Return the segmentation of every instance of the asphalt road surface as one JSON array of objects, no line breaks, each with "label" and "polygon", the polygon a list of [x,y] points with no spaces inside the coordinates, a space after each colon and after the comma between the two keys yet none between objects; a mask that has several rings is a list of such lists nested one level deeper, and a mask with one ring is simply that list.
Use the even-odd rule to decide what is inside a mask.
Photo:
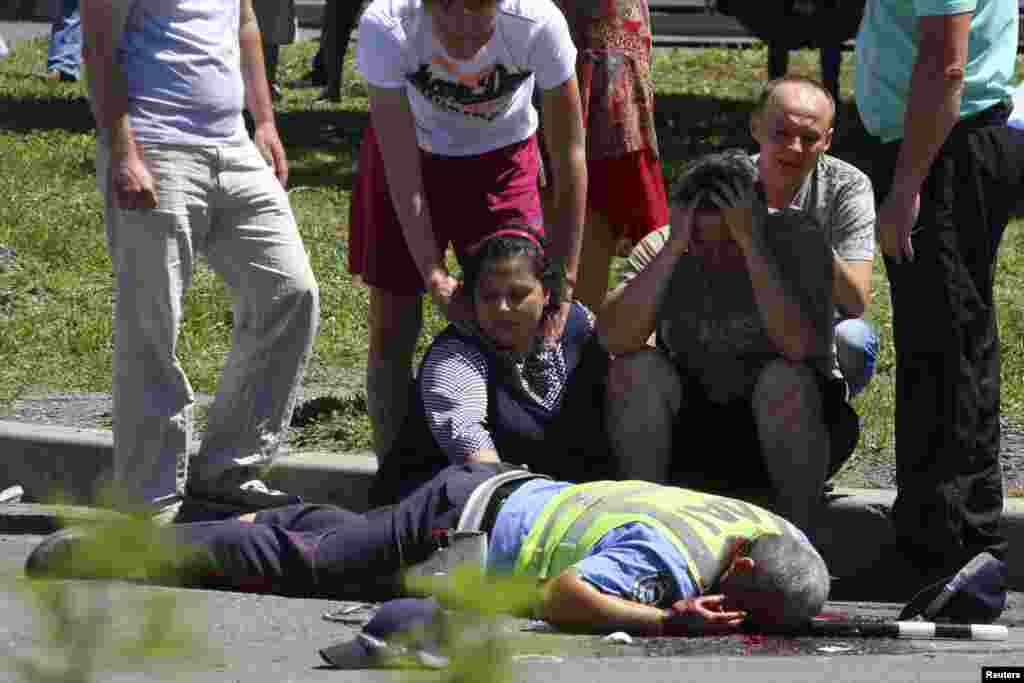
[{"label": "asphalt road surface", "polygon": [[[880,639],[825,637],[785,638],[750,634],[699,638],[634,639],[631,644],[608,643],[595,636],[573,636],[553,633],[540,622],[509,620],[502,631],[516,644],[512,670],[516,680],[603,683],[703,680],[756,681],[982,681],[982,666],[1024,666],[1024,598],[1024,594],[1014,594],[1001,622],[1009,626],[1009,638],[1002,642]],[[145,586],[118,583],[70,582],[82,601],[97,600],[116,609],[116,615],[105,629],[122,637],[137,635],[136,606],[141,599],[157,596],[172,598],[180,616],[206,648],[159,664],[150,661],[133,667],[139,670],[117,673],[107,668],[95,681],[163,681],[273,683],[288,681],[376,681],[409,680],[392,671],[337,671],[324,667],[316,650],[352,636],[371,611],[356,612],[350,625],[325,621],[322,615],[343,605],[339,602]],[[56,661],[39,630],[46,623],[24,591],[21,581],[23,561],[40,536],[0,535],[0,676],[0,681],[18,681],[14,660]],[[900,605],[880,603],[830,603],[826,610],[839,618],[894,619]],[[411,680],[439,680],[436,673],[416,673]]]}]

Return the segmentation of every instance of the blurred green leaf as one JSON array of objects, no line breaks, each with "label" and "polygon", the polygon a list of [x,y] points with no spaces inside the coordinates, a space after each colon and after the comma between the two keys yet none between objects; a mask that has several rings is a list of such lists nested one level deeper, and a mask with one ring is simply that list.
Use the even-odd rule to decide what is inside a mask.
[{"label": "blurred green leaf", "polygon": [[85,526],[86,537],[69,552],[69,566],[76,577],[95,577],[100,580],[69,580],[17,577],[9,578],[15,590],[27,596],[36,607],[39,649],[30,656],[15,658],[14,665],[24,683],[93,683],[112,671],[151,671],[163,666],[176,671],[199,664],[212,654],[207,644],[199,639],[182,617],[182,592],[151,586],[134,586],[123,581],[158,576],[172,568],[179,568],[190,562],[189,549],[162,541],[158,528],[147,519],[123,515]]}]

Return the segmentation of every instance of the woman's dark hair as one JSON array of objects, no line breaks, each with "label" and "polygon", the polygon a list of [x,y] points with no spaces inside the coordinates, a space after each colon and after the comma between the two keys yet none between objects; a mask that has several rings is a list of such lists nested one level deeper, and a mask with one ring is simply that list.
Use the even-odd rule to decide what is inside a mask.
[{"label": "woman's dark hair", "polygon": [[462,259],[463,279],[463,288],[467,296],[473,297],[482,272],[498,261],[524,255],[530,262],[534,276],[540,281],[545,292],[549,294],[549,300],[542,313],[542,321],[550,318],[559,308],[562,297],[564,281],[564,271],[561,263],[547,254],[547,240],[530,226],[515,224],[503,226],[493,234],[481,240],[469,248]]}]

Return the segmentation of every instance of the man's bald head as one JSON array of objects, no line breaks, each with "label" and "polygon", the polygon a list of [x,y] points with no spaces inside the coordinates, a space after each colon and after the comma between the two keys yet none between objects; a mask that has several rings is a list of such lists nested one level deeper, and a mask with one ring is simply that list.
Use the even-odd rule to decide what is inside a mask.
[{"label": "man's bald head", "polygon": [[759,116],[768,109],[791,108],[797,107],[812,115],[825,115],[828,127],[831,128],[834,121],[836,106],[831,94],[818,82],[810,78],[792,75],[772,80],[765,85],[756,103],[752,115]]}]

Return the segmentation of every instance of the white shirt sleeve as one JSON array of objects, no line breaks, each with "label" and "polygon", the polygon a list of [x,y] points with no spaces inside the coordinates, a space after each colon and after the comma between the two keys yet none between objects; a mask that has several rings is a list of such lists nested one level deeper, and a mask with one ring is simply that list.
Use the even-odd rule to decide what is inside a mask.
[{"label": "white shirt sleeve", "polygon": [[371,85],[382,88],[403,88],[406,83],[404,69],[405,61],[405,43],[406,39],[401,23],[396,20],[371,9],[367,9],[360,20],[358,37],[357,64],[360,71]]},{"label": "white shirt sleeve", "polygon": [[485,425],[488,408],[486,361],[478,350],[457,339],[447,339],[430,350],[420,368],[420,393],[428,426],[438,445],[452,463],[461,463],[472,453],[482,450],[496,448],[490,433]]},{"label": "white shirt sleeve", "polygon": [[549,90],[561,85],[575,75],[577,51],[572,39],[566,19],[556,6],[550,17],[539,29],[533,40],[529,54],[528,65],[535,75],[537,86],[542,90]]}]

